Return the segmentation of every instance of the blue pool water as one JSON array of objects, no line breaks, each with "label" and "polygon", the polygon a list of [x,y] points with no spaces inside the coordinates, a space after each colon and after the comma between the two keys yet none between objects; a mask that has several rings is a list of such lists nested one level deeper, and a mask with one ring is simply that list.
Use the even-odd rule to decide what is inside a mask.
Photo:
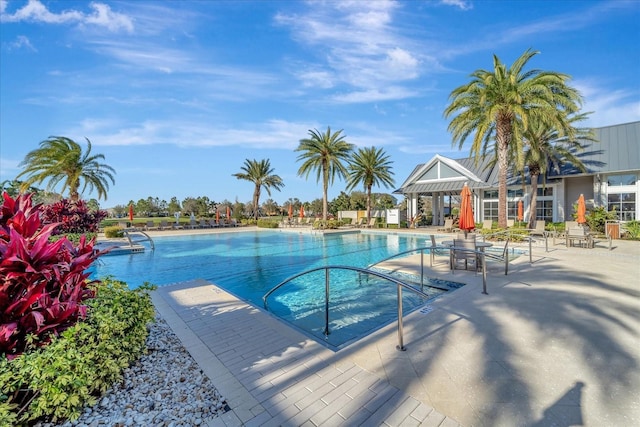
[{"label": "blue pool water", "polygon": [[[154,238],[155,250],[135,254],[104,256],[96,263],[93,278],[112,276],[127,283],[131,289],[145,282],[160,286],[198,278],[206,279],[251,304],[262,307],[264,294],[283,280],[308,269],[330,265],[342,265],[362,267],[401,252],[425,246],[425,236],[369,233],[310,234],[258,230],[242,232],[199,235],[165,236]],[[269,310],[330,347],[337,347],[397,319],[396,288],[394,284],[348,271],[332,271],[330,298],[330,335],[324,336],[324,301],[325,287],[324,272],[305,275],[277,291],[269,298]],[[405,313],[425,303],[424,299],[405,291],[403,299]],[[438,289],[424,288],[435,297],[444,291]],[[447,289],[447,282],[439,285]]]}]

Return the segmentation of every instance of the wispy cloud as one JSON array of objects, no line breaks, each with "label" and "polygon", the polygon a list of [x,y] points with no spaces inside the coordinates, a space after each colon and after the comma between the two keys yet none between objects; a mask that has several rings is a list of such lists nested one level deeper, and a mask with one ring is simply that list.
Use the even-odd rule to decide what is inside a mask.
[{"label": "wispy cloud", "polygon": [[37,49],[33,46],[28,37],[22,35],[18,35],[14,41],[9,43],[3,44],[8,50],[19,50],[24,49],[32,51],[37,53]]},{"label": "wispy cloud", "polygon": [[[480,51],[489,51],[494,52],[502,46],[515,44],[536,39],[536,37],[560,37],[560,34],[577,31],[586,28],[604,19],[608,14],[629,8],[637,7],[637,2],[631,1],[608,1],[610,2],[586,3],[578,3],[581,9],[562,14],[548,15],[542,19],[527,21],[520,21],[515,25],[510,25],[500,28],[498,24],[492,24],[491,31],[487,31],[480,28],[478,32],[479,36],[466,40],[464,44],[448,47],[443,47],[441,54],[443,58],[450,58]],[[481,34],[489,34],[483,38]]]},{"label": "wispy cloud", "polygon": [[[199,121],[177,120],[147,120],[138,124],[130,124],[124,123],[120,120],[92,119],[85,119],[78,127],[69,130],[69,134],[80,136],[88,134],[92,135],[92,143],[97,146],[103,145],[116,146],[168,144],[185,147],[239,146],[252,149],[289,150],[296,148],[300,138],[307,134],[308,130],[318,127],[318,123],[299,123],[275,119],[260,123],[248,123],[244,125],[238,125],[233,128],[225,128]],[[118,129],[115,133],[110,130]]]},{"label": "wispy cloud", "polygon": [[[8,3],[6,0],[0,0],[0,22],[19,22],[24,21],[37,22],[51,24],[64,24],[68,23],[77,24],[81,26],[94,26],[103,27],[113,32],[125,31],[131,33],[134,29],[133,21],[127,15],[112,11],[109,5],[97,2],[90,3],[89,6],[92,10],[89,14],[78,10],[71,9],[56,13],[48,9],[46,5],[39,0],[29,0],[26,5],[18,9],[13,13],[7,13]],[[61,3],[65,5],[76,5],[79,3]]]},{"label": "wispy cloud", "polygon": [[611,90],[603,86],[603,82],[596,83],[589,81],[577,81],[573,84],[581,93],[586,101],[581,111],[592,112],[588,119],[583,124],[592,127],[608,126],[614,123],[626,123],[640,120],[640,92],[631,90]]},{"label": "wispy cloud", "polygon": [[445,5],[452,6],[456,7],[462,10],[469,10],[473,8],[473,6],[471,2],[466,0],[441,0],[441,3]]},{"label": "wispy cloud", "polygon": [[345,103],[407,98],[414,95],[415,91],[408,89],[382,90],[390,86],[399,86],[416,79],[420,76],[423,59],[415,41],[402,37],[399,29],[394,27],[394,11],[401,6],[395,1],[361,2],[357,1],[309,3],[309,9],[306,13],[294,14],[279,13],[275,18],[275,22],[290,29],[294,40],[318,53],[315,61],[296,68],[295,76],[301,81],[304,86],[340,90],[345,93],[331,97],[334,101]]}]

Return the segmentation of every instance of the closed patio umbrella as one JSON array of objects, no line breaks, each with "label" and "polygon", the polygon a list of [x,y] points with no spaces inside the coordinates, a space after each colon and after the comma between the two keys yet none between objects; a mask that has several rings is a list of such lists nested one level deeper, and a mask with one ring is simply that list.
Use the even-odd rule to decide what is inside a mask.
[{"label": "closed patio umbrella", "polygon": [[517,219],[518,221],[522,221],[523,219],[523,201],[521,200],[518,201],[517,210]]},{"label": "closed patio umbrella", "polygon": [[586,206],[584,196],[583,194],[580,194],[578,201],[577,212],[577,219],[576,219],[579,224],[583,224],[586,223]]},{"label": "closed patio umbrella", "polygon": [[230,219],[231,215],[231,211],[229,206],[227,206],[226,209],[226,213],[227,219]]},{"label": "closed patio umbrella", "polygon": [[293,208],[292,204],[290,204],[288,210],[288,215],[289,219],[292,219],[293,215]]},{"label": "closed patio umbrella", "polygon": [[134,214],[134,209],[132,204],[130,204],[129,209],[129,218],[131,222],[133,222]]},{"label": "closed patio umbrella", "polygon": [[305,214],[304,213],[304,209],[302,205],[301,204],[299,215],[300,218],[304,218]]},{"label": "closed patio umbrella", "polygon": [[471,192],[466,183],[465,184],[461,192],[461,203],[459,223],[459,228],[465,232],[465,236],[468,231],[475,229],[475,224],[472,206],[471,197]]},{"label": "closed patio umbrella", "polygon": [[219,226],[220,222],[220,214],[219,209],[216,209],[216,222]]}]

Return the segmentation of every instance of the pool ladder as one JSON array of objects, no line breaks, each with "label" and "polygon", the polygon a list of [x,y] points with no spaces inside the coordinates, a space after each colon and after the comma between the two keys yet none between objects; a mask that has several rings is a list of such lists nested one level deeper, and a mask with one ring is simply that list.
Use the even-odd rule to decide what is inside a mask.
[{"label": "pool ladder", "polygon": [[[153,240],[148,234],[143,231],[139,230],[124,230],[124,236],[128,239],[132,254],[133,253],[144,252],[144,248],[139,243],[148,241],[151,249],[153,251],[155,250],[155,246]],[[138,233],[144,236],[137,239],[135,238]]]},{"label": "pool ladder", "polygon": [[295,279],[301,276],[318,271],[325,270],[325,325],[323,333],[327,336],[330,334],[329,325],[329,316],[330,270],[348,270],[377,277],[396,284],[397,288],[398,339],[398,344],[396,348],[401,351],[406,350],[403,340],[403,316],[402,293],[403,289],[406,289],[417,294],[426,299],[430,299],[431,296],[398,279],[374,270],[350,266],[332,265],[334,266],[327,266],[314,268],[297,274],[286,279],[267,292],[263,297],[263,304],[265,309],[269,311],[268,304],[268,298],[278,289]]}]

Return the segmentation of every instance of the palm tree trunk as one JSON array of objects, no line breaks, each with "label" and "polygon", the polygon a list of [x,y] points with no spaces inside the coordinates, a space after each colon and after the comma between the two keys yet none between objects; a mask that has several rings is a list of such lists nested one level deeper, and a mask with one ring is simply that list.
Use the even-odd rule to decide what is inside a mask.
[{"label": "palm tree trunk", "polygon": [[259,211],[258,207],[260,195],[260,185],[256,185],[254,192],[253,200],[254,206],[254,218],[257,222],[259,215]]},{"label": "palm tree trunk", "polygon": [[498,162],[499,171],[498,172],[498,228],[507,228],[507,182],[508,160],[508,149],[512,134],[511,125],[511,119],[508,117],[501,117],[496,122],[496,139]]},{"label": "palm tree trunk", "polygon": [[539,174],[539,172],[532,171],[532,169],[530,166],[530,176],[531,182],[530,189],[531,187],[530,204],[530,208],[528,224],[527,228],[532,229],[534,228],[536,219],[537,191],[537,185]]},{"label": "palm tree trunk", "polygon": [[369,223],[371,219],[371,186],[367,186],[367,197],[366,201],[367,209],[367,223]]},{"label": "palm tree trunk", "polygon": [[323,161],[323,220],[326,224],[327,219],[328,205],[328,183],[329,179],[328,172],[328,168],[325,161],[324,163]]}]

